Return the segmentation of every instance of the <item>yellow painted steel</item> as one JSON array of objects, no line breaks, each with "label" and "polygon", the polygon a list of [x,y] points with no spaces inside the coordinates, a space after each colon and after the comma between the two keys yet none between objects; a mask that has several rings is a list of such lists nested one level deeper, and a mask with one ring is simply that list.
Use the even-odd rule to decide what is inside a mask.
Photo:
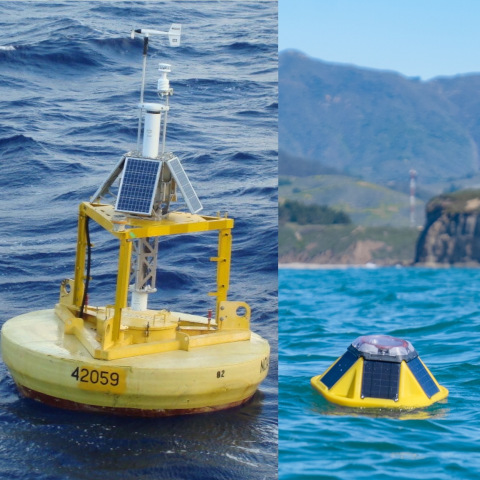
[{"label": "yellow painted steel", "polygon": [[372,408],[411,409],[425,407],[444,399],[448,396],[448,390],[437,382],[426,366],[422,363],[430,374],[439,391],[430,398],[426,395],[422,388],[410,370],[405,361],[401,361],[398,400],[364,397],[361,396],[363,372],[364,359],[360,356],[352,367],[329,389],[321,380],[327,373],[334,366],[336,362],[322,374],[311,378],[311,385],[329,401],[339,405],[351,407]]},{"label": "yellow painted steel", "polygon": [[128,238],[141,238],[170,235],[212,231],[224,229],[232,229],[234,225],[234,220],[228,217],[214,216],[204,216],[182,212],[171,212],[159,219],[135,217],[127,217],[127,229],[124,231],[114,231],[115,222],[113,217],[117,214],[112,205],[102,204],[92,204],[88,202],[83,202],[80,207],[86,214],[107,231],[118,238],[125,236]]},{"label": "yellow painted steel", "polygon": [[[267,341],[252,332],[249,340],[230,343],[220,343],[190,350],[179,349],[167,352],[116,359],[108,361],[92,358],[90,353],[74,335],[65,334],[63,323],[52,309],[28,313],[5,322],[2,332],[2,354],[5,362],[17,384],[32,391],[62,400],[93,406],[117,409],[153,410],[166,413],[170,410],[193,410],[207,408],[215,409],[227,405],[241,402],[251,397],[268,372],[269,346]],[[207,320],[187,314],[185,322],[192,323],[196,321],[207,325]]]},{"label": "yellow painted steel", "polygon": [[79,210],[76,255],[73,294],[72,303],[79,306],[81,305],[84,292],[84,284],[85,278],[84,274],[85,270],[86,252],[87,247],[86,236],[86,224],[87,218],[81,205]]},{"label": "yellow painted steel", "polygon": [[[120,339],[120,334],[122,310],[127,307],[128,299],[128,293],[131,261],[132,243],[126,237],[120,238],[118,267],[117,280],[114,317],[111,330],[111,338],[112,342],[118,342]],[[106,337],[109,332],[105,332]],[[107,348],[105,343],[103,348]]]},{"label": "yellow painted steel", "polygon": [[[66,333],[74,335],[95,358],[108,360],[119,358],[187,348],[209,344],[226,343],[247,340],[250,336],[249,322],[250,309],[246,303],[236,304],[234,309],[227,299],[230,275],[233,220],[225,216],[210,217],[180,212],[172,212],[158,219],[149,218],[125,217],[119,223],[113,206],[83,202],[79,209],[78,234],[75,273],[72,296],[61,295],[60,301],[56,308],[57,315],[66,325]],[[225,333],[219,334],[223,327],[223,321],[216,321],[211,330],[202,333],[202,338],[189,339],[189,333],[179,329],[168,341],[164,339],[151,342],[156,335],[148,339],[136,335],[133,327],[123,323],[124,312],[127,307],[133,239],[212,231],[218,230],[218,247],[217,256],[210,259],[216,262],[216,291],[208,294],[216,297],[215,319],[220,319],[223,310],[228,308],[230,324],[235,323],[238,328],[229,327]],[[119,249],[116,295],[112,311],[103,308],[100,319],[97,308],[94,312],[91,307],[84,307],[84,317],[79,319],[84,295],[86,252],[87,248],[86,225],[89,217],[119,240]],[[248,320],[242,322],[242,314],[236,315],[235,310],[243,308],[247,312]],[[71,285],[68,281],[62,285]],[[144,329],[148,323],[148,319],[144,324]]]},{"label": "yellow painted steel", "polygon": [[209,293],[209,295],[217,297],[216,306],[216,318],[220,318],[220,303],[226,301],[229,287],[230,266],[231,260],[231,250],[232,240],[231,229],[224,228],[219,231],[218,238],[218,256],[210,259],[217,262],[217,287],[216,292]]}]

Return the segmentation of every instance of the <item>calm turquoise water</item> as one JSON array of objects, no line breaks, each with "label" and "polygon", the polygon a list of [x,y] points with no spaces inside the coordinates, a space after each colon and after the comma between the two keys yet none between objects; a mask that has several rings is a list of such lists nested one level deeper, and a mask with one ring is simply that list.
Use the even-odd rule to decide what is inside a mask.
[{"label": "calm turquoise water", "polygon": [[[279,478],[284,479],[467,479],[480,477],[480,271],[472,269],[453,269],[443,270],[386,268],[382,269],[310,270],[281,270],[279,276],[279,348],[280,352],[279,449]],[[331,405],[311,388],[309,382],[312,376],[323,372],[347,347],[358,335],[384,333],[410,340],[438,381],[451,391],[447,401],[412,415],[394,414],[388,411],[378,411],[373,414],[359,409],[348,409]]]}]

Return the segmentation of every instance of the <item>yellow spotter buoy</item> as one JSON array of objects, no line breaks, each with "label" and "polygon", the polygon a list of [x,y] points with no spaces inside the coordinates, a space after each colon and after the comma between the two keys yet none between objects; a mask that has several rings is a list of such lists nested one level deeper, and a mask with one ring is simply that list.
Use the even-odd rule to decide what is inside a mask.
[{"label": "yellow spotter buoy", "polygon": [[409,341],[386,335],[369,335],[359,337],[350,345],[345,353],[328,369],[321,375],[316,376],[311,379],[311,385],[330,402],[344,406],[352,407],[410,409],[428,406],[447,397],[449,392],[446,388],[440,385],[422,361],[413,346]]}]

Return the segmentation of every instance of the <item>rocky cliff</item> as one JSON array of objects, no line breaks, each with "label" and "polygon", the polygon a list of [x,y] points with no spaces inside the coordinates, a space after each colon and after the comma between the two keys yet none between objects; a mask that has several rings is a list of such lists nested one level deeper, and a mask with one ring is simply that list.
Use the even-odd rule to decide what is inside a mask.
[{"label": "rocky cliff", "polygon": [[466,190],[449,194],[444,194],[433,198],[426,206],[426,225],[417,242],[415,263],[429,265],[453,265],[480,266],[480,190]]}]

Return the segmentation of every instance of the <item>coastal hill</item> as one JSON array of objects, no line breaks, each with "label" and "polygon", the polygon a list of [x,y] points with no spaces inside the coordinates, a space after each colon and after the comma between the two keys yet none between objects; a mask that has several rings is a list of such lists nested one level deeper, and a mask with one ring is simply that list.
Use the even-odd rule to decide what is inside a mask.
[{"label": "coastal hill", "polygon": [[408,228],[382,227],[366,227],[352,224],[344,225],[303,225],[288,223],[279,225],[279,264],[301,264],[309,266],[318,265],[363,265],[367,264],[386,265],[411,265],[415,254],[415,245],[418,234],[416,230]]},{"label": "coastal hill", "polygon": [[[280,204],[287,200],[316,205],[327,205],[348,214],[354,223],[365,226],[381,226],[404,227],[410,226],[410,200],[408,194],[380,185],[349,176],[329,174],[331,175],[312,175],[301,177],[293,175],[280,175],[279,180],[279,200]],[[425,202],[417,198],[415,204],[415,225],[424,225]]]},{"label": "coastal hill", "polygon": [[[453,191],[480,188],[480,73],[438,78],[427,81],[406,77],[398,73],[331,63],[309,57],[300,52],[289,50],[279,54],[279,202],[298,202],[312,206],[324,205],[348,214],[353,223],[342,225],[299,224],[293,221],[282,222],[279,227],[279,263],[297,262],[315,264],[358,264],[373,263],[385,265],[402,264],[473,264],[480,261],[480,247],[472,239],[480,235],[480,223],[473,219],[478,212],[469,210],[474,204],[473,196],[462,203],[462,193],[449,196]],[[410,172],[413,168],[417,172],[414,225],[410,217]]]},{"label": "coastal hill", "polygon": [[[436,194],[475,185],[479,178],[480,112],[480,74],[436,78],[429,81],[406,77],[398,73],[325,62],[308,56],[298,51],[286,50],[279,54],[279,142],[280,156],[279,173],[283,175],[340,174],[359,178],[407,193],[409,169],[415,169],[418,174],[418,194],[425,200]],[[297,159],[292,163],[289,158]]]}]

